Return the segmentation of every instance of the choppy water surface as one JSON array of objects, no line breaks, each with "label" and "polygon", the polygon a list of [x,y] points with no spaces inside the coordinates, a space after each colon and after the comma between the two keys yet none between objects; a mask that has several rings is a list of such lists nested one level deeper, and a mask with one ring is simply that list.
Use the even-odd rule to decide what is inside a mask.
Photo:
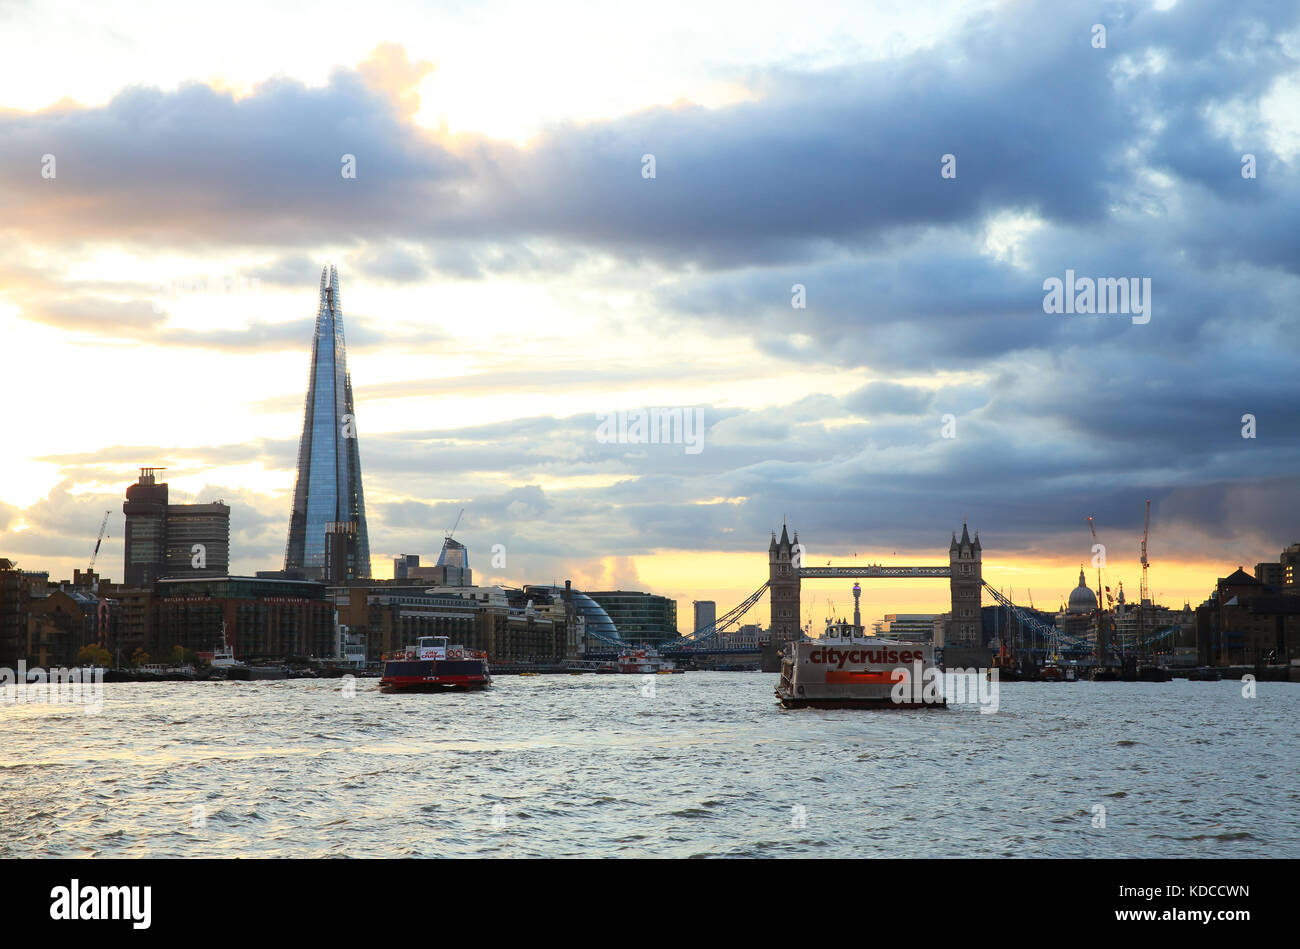
[{"label": "choppy water surface", "polygon": [[770,674],[690,673],[656,677],[651,697],[637,676],[500,677],[493,691],[467,695],[383,695],[366,679],[346,698],[338,680],[106,685],[101,715],[72,706],[0,705],[0,856],[777,856],[1299,856],[1300,800],[1296,748],[1300,685],[1262,682],[1252,700],[1233,682],[1005,684],[997,714],[980,714],[974,705],[929,711],[784,711],[775,704]]}]

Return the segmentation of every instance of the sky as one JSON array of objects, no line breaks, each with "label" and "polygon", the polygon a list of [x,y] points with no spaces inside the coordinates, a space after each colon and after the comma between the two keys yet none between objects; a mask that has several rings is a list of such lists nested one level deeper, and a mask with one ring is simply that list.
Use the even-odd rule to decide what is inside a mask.
[{"label": "sky", "polygon": [[[87,563],[104,511],[111,511],[98,570],[120,579],[123,492],[141,466],[164,466],[174,500],[231,503],[234,573],[282,566],[321,266],[338,265],[375,575],[403,552],[433,558],[456,517],[479,582],[649,590],[676,598],[684,631],[696,598],[730,608],[766,580],[769,533],[789,523],[815,563],[941,564],[964,518],[985,546],[985,578],[1020,601],[1055,609],[1093,558],[1090,514],[1108,556],[1103,582],[1136,593],[1145,500],[1151,499],[1151,589],[1161,603],[1202,602],[1218,576],[1271,559],[1300,537],[1300,317],[1300,7],[1291,2],[480,3],[227,3],[221,16],[164,3],[0,2],[0,394],[8,418],[0,449],[0,555],[63,578]],[[1150,280],[1150,315],[1045,312],[1046,281],[1067,276]],[[699,409],[704,444],[615,444],[598,438],[600,413],[654,407]],[[946,582],[864,583],[863,616],[946,610]],[[805,584],[806,621],[852,608],[846,580]]]}]

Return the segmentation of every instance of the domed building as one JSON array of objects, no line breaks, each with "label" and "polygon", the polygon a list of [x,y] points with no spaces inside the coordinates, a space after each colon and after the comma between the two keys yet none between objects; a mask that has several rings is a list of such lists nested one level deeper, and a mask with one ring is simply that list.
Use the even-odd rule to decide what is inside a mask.
[{"label": "domed building", "polygon": [[1081,566],[1079,577],[1079,585],[1070,593],[1066,612],[1073,615],[1084,614],[1090,614],[1097,609],[1099,600],[1086,583],[1084,571]]},{"label": "domed building", "polygon": [[[585,633],[596,640],[588,645],[592,651],[599,651],[610,643],[622,638],[615,624],[605,609],[588,595],[575,589],[570,589],[575,610],[585,620]],[[554,595],[562,598],[565,591],[564,587],[553,585],[530,585],[524,586],[525,593],[536,591]]]},{"label": "domed building", "polygon": [[1081,566],[1078,586],[1070,592],[1067,603],[1057,618],[1057,626],[1069,635],[1084,638],[1091,638],[1095,631],[1094,614],[1098,607],[1099,599],[1087,585],[1083,568]]}]

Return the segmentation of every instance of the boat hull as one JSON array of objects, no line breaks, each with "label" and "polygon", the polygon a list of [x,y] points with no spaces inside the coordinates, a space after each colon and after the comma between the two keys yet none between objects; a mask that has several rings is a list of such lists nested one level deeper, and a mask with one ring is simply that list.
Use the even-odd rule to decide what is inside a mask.
[{"label": "boat hull", "polygon": [[775,693],[782,707],[789,709],[914,709],[922,708],[937,709],[946,708],[946,701],[928,702],[897,702],[890,698],[804,698],[791,696],[783,693],[778,689]]},{"label": "boat hull", "polygon": [[256,667],[227,667],[225,671],[227,680],[244,681],[269,681],[287,679],[287,673],[282,669],[270,667]]},{"label": "boat hull", "polygon": [[491,680],[486,661],[479,659],[464,659],[460,660],[392,660],[386,662],[379,686],[381,691],[390,693],[401,692],[429,693],[455,691],[470,691],[490,687]]}]

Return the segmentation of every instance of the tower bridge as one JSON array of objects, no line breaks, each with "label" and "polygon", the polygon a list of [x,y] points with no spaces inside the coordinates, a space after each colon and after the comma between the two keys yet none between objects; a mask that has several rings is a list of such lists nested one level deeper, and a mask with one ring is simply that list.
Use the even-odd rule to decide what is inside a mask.
[{"label": "tower bridge", "polygon": [[[834,579],[948,579],[951,607],[945,619],[942,644],[946,658],[975,656],[988,648],[981,646],[981,610],[986,589],[993,602],[1007,611],[1009,628],[1013,615],[1027,644],[1019,648],[1031,655],[1052,655],[1078,659],[1094,654],[1095,645],[1026,611],[988,583],[982,576],[982,546],[977,531],[973,538],[964,522],[960,538],[953,531],[946,564],[918,565],[806,565],[807,553],[796,532],[792,538],[784,524],[779,539],[773,531],[769,549],[769,577],[757,590],[710,625],[661,647],[663,653],[682,657],[762,654],[765,671],[785,642],[805,637],[799,622],[803,580]],[[765,594],[770,594],[770,624],[766,639],[760,638],[759,647],[732,647],[721,634],[739,622]],[[1178,627],[1171,627],[1143,640],[1139,648],[1172,634]],[[621,649],[625,642],[600,640],[600,645]],[[855,603],[860,588],[854,584]],[[859,622],[855,606],[855,624]]]},{"label": "tower bridge", "polygon": [[848,578],[863,579],[909,578],[949,580],[951,606],[944,633],[944,645],[979,645],[980,610],[982,606],[982,548],[978,533],[971,537],[964,522],[960,540],[953,531],[947,564],[915,566],[886,566],[882,565],[852,566],[806,566],[807,554],[796,533],[791,539],[784,524],[779,540],[773,531],[769,549],[770,630],[773,643],[800,638],[803,630],[799,624],[802,580],[810,579]]},{"label": "tower bridge", "polygon": [[945,630],[944,645],[978,645],[982,599],[982,549],[977,531],[973,539],[964,523],[960,539],[953,532],[947,564],[903,566],[868,565],[826,566],[806,565],[806,552],[796,533],[792,539],[784,524],[779,539],[773,531],[769,549],[769,576],[766,582],[740,604],[718,618],[714,623],[662,648],[666,654],[717,655],[757,652],[761,650],[725,648],[719,634],[738,622],[766,593],[770,594],[770,620],[766,652],[804,634],[799,622],[802,582],[806,579],[892,579],[896,578],[947,579],[950,587],[951,607]]}]

